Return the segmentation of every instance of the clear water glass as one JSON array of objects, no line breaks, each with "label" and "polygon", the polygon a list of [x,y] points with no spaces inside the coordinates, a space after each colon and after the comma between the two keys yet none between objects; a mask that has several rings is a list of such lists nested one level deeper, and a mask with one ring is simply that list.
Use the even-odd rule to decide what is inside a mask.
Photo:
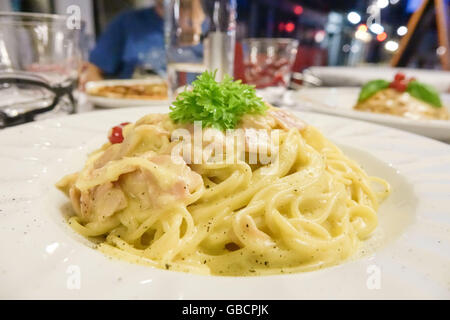
[{"label": "clear water glass", "polygon": [[0,13],[0,127],[18,124],[34,120],[35,116],[41,113],[53,111],[66,106],[69,111],[74,111],[75,103],[72,93],[76,87],[81,59],[81,54],[79,43],[81,24],[75,24],[66,16],[43,14],[19,13]]},{"label": "clear water glass", "polygon": [[257,89],[261,89],[271,87],[276,87],[286,89],[289,85],[292,72],[291,69],[296,57],[298,45],[298,41],[294,39],[282,38],[252,38],[243,40],[244,66],[244,82],[250,84],[255,85]]}]

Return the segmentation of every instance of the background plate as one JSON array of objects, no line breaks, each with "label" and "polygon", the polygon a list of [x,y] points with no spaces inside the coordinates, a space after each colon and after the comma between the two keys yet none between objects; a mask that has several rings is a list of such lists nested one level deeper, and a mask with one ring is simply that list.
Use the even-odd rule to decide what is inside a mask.
[{"label": "background plate", "polygon": [[93,89],[98,87],[120,85],[126,85],[147,84],[160,83],[165,81],[161,78],[156,76],[153,78],[140,79],[118,80],[111,80],[95,81],[91,81],[86,84],[86,90],[87,100],[91,103],[99,107],[112,108],[123,108],[141,106],[154,106],[169,105],[169,99],[163,100],[141,99],[112,98],[99,96],[89,94],[89,91]]},{"label": "background plate", "polygon": [[392,80],[397,72],[402,72],[408,77],[414,77],[423,82],[434,86],[438,91],[450,93],[450,73],[447,71],[421,69],[384,67],[376,65],[378,66],[359,66],[356,68],[352,66],[348,67],[344,66],[330,66],[324,67],[316,66],[308,68],[306,72],[319,77],[322,81],[322,85],[329,87],[334,86],[361,86],[371,80],[376,79],[384,79],[390,81]]},{"label": "background plate", "polygon": [[[379,114],[353,110],[353,106],[356,104],[361,88],[349,87],[325,88],[305,88],[288,94],[286,98],[286,103],[303,110],[335,115],[356,119],[364,120],[386,125],[444,141],[450,141],[450,120],[414,120],[401,117],[384,114]],[[441,94],[442,101],[445,107],[450,111],[450,94]]]}]

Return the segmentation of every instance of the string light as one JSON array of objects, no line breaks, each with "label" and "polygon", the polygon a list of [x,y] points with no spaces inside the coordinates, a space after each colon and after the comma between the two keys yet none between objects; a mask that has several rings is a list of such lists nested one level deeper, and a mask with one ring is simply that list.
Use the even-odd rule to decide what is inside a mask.
[{"label": "string light", "polygon": [[366,25],[364,24],[362,24],[358,26],[357,31],[366,32],[367,32],[368,29]]},{"label": "string light", "polygon": [[447,50],[444,46],[439,46],[436,50],[436,54],[439,56],[441,56],[445,54]]},{"label": "string light", "polygon": [[389,0],[377,0],[377,6],[381,9],[386,8],[389,4]]},{"label": "string light", "polygon": [[385,48],[387,51],[394,52],[398,49],[399,46],[397,42],[392,40],[388,41],[387,41],[385,45]]},{"label": "string light", "polygon": [[359,46],[355,45],[352,45],[350,51],[353,53],[358,53],[360,50]]},{"label": "string light", "polygon": [[294,23],[290,22],[288,22],[287,24],[286,22],[285,28],[286,32],[290,33],[294,31],[295,27]]},{"label": "string light", "polygon": [[348,13],[347,18],[350,23],[355,24],[359,23],[361,20],[361,16],[356,12],[353,11]]},{"label": "string light", "polygon": [[376,38],[379,42],[381,42],[385,40],[386,40],[387,36],[386,32],[381,32],[383,33],[378,34]]},{"label": "string light", "polygon": [[401,26],[397,29],[397,33],[399,36],[403,36],[407,34],[408,30],[409,29],[405,26]]},{"label": "string light", "polygon": [[297,15],[301,15],[303,12],[303,7],[299,5],[295,5],[297,6],[294,6],[294,13]]},{"label": "string light", "polygon": [[364,42],[368,42],[371,40],[371,36],[367,31],[368,29],[366,25],[364,24],[360,24],[358,27],[356,32],[355,33],[355,38]]},{"label": "string light", "polygon": [[314,37],[316,43],[320,43],[324,40],[326,35],[325,31],[321,30],[320,30],[318,31],[317,31]]},{"label": "string light", "polygon": [[384,27],[381,25],[377,23],[372,23],[374,24],[371,24],[369,29],[375,34],[377,34],[377,35],[382,33],[383,31],[384,33]]}]

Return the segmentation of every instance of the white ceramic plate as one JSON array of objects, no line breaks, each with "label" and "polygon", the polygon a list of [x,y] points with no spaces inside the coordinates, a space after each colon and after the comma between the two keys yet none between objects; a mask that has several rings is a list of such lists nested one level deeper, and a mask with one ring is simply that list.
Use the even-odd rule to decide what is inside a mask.
[{"label": "white ceramic plate", "polygon": [[151,84],[156,83],[160,83],[164,81],[161,77],[154,77],[143,79],[115,80],[91,81],[86,84],[87,100],[91,103],[99,107],[112,108],[121,108],[141,106],[154,106],[169,105],[169,99],[163,100],[139,99],[113,98],[98,96],[90,94],[89,95],[89,91],[95,88],[106,86],[123,85]]},{"label": "white ceramic plate", "polygon": [[[396,116],[353,110],[353,106],[356,104],[359,94],[360,88],[350,87],[329,88],[324,87],[322,88],[305,88],[294,92],[290,92],[286,99],[286,103],[305,111],[311,111],[341,116],[344,117],[369,121],[409,131],[443,141],[450,141],[450,121],[446,120],[414,120]],[[440,94],[444,105],[450,112],[450,94]]]},{"label": "white ceramic plate", "polygon": [[0,131],[0,164],[2,171],[0,182],[0,298],[76,298],[219,299],[240,299],[385,298],[450,298],[450,146],[419,136],[368,123],[317,114],[299,113],[300,117],[319,128],[370,173],[387,179],[393,187],[393,193],[382,205],[379,211],[380,223],[374,235],[363,248],[367,252],[364,256],[337,266],[318,271],[297,274],[248,278],[201,276],[155,269],[108,258],[90,247],[89,242],[69,228],[63,217],[61,209],[68,201],[53,185],[62,175],[81,169],[88,153],[105,141],[108,128],[121,122],[132,121],[149,112],[168,112],[167,108],[160,107],[94,112],[38,122]]},{"label": "white ceramic plate", "polygon": [[342,66],[312,67],[308,68],[306,72],[319,77],[323,82],[323,86],[360,86],[373,79],[382,79],[391,80],[397,72],[402,72],[408,77],[414,77],[425,83],[427,83],[433,86],[438,90],[442,92],[450,92],[450,73],[447,71],[421,69],[405,68],[394,68],[386,66],[385,67],[377,65],[378,66],[370,66],[350,67]]}]

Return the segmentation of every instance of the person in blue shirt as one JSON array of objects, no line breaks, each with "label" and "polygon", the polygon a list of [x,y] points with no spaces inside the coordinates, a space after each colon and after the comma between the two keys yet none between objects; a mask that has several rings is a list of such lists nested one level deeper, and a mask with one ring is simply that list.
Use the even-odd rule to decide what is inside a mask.
[{"label": "person in blue shirt", "polygon": [[[130,78],[137,64],[142,62],[144,52],[148,55],[151,51],[154,51],[152,62],[157,62],[164,58],[164,37],[163,32],[164,24],[158,9],[148,8],[126,12],[121,14],[111,22],[107,29],[101,37],[90,55],[90,62],[99,67],[105,74],[121,78]],[[161,68],[161,63],[157,63],[156,69]]]},{"label": "person in blue shirt", "polygon": [[165,66],[164,33],[163,8],[162,1],[157,1],[155,8],[149,8],[127,11],[118,15],[108,26],[97,42],[95,47],[90,54],[89,61],[86,66],[84,82],[102,79],[106,77],[124,79],[131,78],[137,66],[144,63],[148,65],[156,72],[161,71]]},{"label": "person in blue shirt", "polygon": [[[145,65],[145,69],[150,69],[159,74],[164,74],[166,65],[166,57],[164,39],[164,9],[163,0],[157,0],[154,7],[127,11],[118,15],[108,26],[105,31],[98,40],[95,47],[90,54],[89,61],[85,66],[80,81],[82,85],[88,81],[99,80],[106,78],[126,79],[132,77],[137,67]],[[201,26],[204,16],[199,0],[193,0],[198,5],[194,12],[190,11],[180,12],[180,23],[183,23],[183,16],[199,16],[199,26],[200,30],[193,30],[197,33],[201,33]],[[188,55],[202,56],[202,50],[200,45],[191,52],[187,51],[183,54],[190,59]]]}]

